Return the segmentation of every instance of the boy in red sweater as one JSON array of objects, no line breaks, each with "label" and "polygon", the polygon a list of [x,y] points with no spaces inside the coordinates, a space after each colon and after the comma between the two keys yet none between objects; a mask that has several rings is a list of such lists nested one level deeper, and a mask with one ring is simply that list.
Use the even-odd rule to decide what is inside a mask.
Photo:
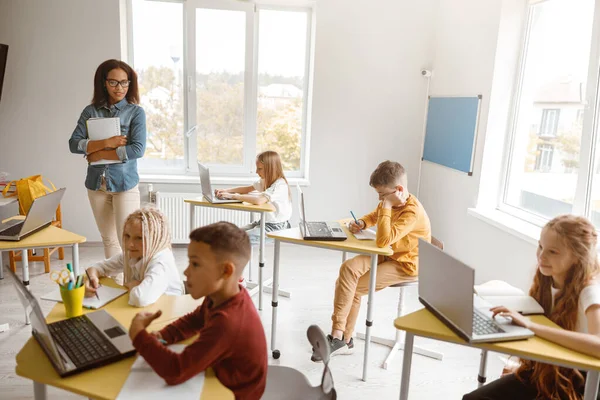
[{"label": "boy in red sweater", "polygon": [[[266,386],[267,366],[267,348],[264,330],[251,298],[246,290],[237,283],[250,256],[250,243],[246,232],[231,223],[220,222],[194,230],[190,235],[191,242],[188,248],[189,265],[185,271],[188,291],[194,299],[205,297],[203,304],[191,313],[179,319],[157,332],[148,333],[145,328],[155,319],[161,315],[161,310],[154,313],[141,312],[132,321],[129,332],[134,346],[158,375],[171,385],[182,383],[210,367],[222,383],[234,392],[236,399],[252,400],[261,398]],[[179,355],[161,344],[160,339],[170,345],[198,334],[200,336]]]}]

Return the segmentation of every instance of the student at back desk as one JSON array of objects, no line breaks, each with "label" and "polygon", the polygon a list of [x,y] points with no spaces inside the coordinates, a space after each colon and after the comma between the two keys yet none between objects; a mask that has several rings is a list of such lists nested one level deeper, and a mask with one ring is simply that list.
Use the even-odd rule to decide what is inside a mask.
[{"label": "student at back desk", "polygon": [[[407,177],[403,166],[397,162],[385,161],[380,163],[370,177],[370,184],[378,194],[380,202],[376,209],[350,225],[350,230],[354,233],[372,226],[377,225],[376,243],[378,247],[391,246],[395,253],[390,257],[379,258],[376,286],[377,291],[399,282],[416,279],[418,272],[418,239],[431,240],[430,221],[422,205],[407,189]],[[352,336],[358,315],[362,296],[368,293],[370,274],[370,256],[360,255],[343,262],[335,287],[332,333],[328,337],[331,348],[331,356],[353,353],[354,347]],[[315,351],[310,360],[317,362],[322,361]]]}]

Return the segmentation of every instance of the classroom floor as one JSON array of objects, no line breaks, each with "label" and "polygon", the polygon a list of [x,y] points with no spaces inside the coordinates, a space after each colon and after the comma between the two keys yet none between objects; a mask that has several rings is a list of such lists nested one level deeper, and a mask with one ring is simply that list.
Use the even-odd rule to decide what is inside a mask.
[{"label": "classroom floor", "polygon": [[[333,298],[333,289],[341,258],[341,253],[318,249],[284,244],[281,248],[280,288],[292,291],[292,299],[280,298],[278,317],[278,347],[282,354],[279,360],[270,359],[270,363],[278,363],[296,368],[305,374],[314,386],[320,383],[322,365],[310,362],[311,348],[306,338],[306,328],[311,324],[317,324],[328,334]],[[414,344],[445,353],[442,362],[417,355],[413,355],[413,363],[410,390],[410,399],[460,399],[463,394],[475,388],[479,362],[479,352],[470,348],[417,338]],[[330,365],[339,398],[345,400],[373,398],[384,399],[395,399],[399,397],[402,353],[398,353],[390,370],[384,370],[379,367],[389,352],[385,346],[371,344],[369,367],[369,379],[367,383],[361,381],[363,353],[364,346],[362,340],[355,340],[355,352],[351,355],[334,357]],[[0,390],[2,399],[33,399],[33,390],[31,381],[16,376],[14,357],[31,334],[29,327],[25,326],[23,310],[12,287],[11,278],[5,275],[5,279],[0,281],[0,324],[9,322],[11,330],[0,334]],[[374,335],[393,338],[395,330],[392,323],[397,309],[398,289],[389,288],[377,293],[375,301]],[[31,291],[38,297],[51,289],[53,284],[43,270],[43,263],[32,263],[30,270]],[[80,246],[80,263],[84,267],[104,256],[102,248],[95,245]],[[261,314],[268,340],[270,340],[271,317],[270,294],[265,294],[263,310]],[[503,364],[497,354],[490,354],[488,365],[489,380],[499,376]],[[84,398],[53,388],[48,388],[48,399],[80,399]],[[411,311],[421,308],[415,289],[410,289],[406,297],[407,308]],[[186,247],[176,247],[175,254],[181,273],[185,269],[187,261]],[[272,256],[272,245],[268,245],[265,276],[271,276]],[[363,329],[366,313],[366,295],[359,319],[358,329]],[[45,313],[49,312],[55,303],[45,301],[40,302]],[[53,261],[52,268],[56,269],[71,260]],[[254,267],[254,278],[258,275],[256,261]]]}]

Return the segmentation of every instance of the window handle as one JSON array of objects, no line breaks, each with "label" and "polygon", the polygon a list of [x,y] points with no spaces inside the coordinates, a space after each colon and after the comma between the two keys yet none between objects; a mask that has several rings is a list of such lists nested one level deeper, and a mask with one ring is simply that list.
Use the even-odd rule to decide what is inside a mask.
[{"label": "window handle", "polygon": [[195,131],[197,130],[197,125],[195,125],[189,129],[185,134],[185,135],[187,138],[191,137],[191,136],[194,132]]}]

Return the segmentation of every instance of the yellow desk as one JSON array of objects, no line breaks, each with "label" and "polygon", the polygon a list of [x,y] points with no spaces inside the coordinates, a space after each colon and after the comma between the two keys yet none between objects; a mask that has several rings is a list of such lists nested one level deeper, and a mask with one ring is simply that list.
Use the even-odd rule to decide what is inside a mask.
[{"label": "yellow desk", "polygon": [[[32,336],[16,356],[16,374],[34,381],[34,396],[36,400],[46,399],[46,384],[56,387],[94,399],[115,399],[118,395],[128,376],[135,357],[130,357],[108,365],[65,378],[61,378],[57,373],[36,340]],[[201,304],[203,300],[192,300],[190,295],[178,296],[170,296],[164,295],[153,305],[142,309],[128,306],[126,301],[129,296],[125,295],[103,307],[124,326],[128,328],[133,317],[137,312],[161,309],[163,312],[162,316],[150,325],[149,330],[158,330],[173,320],[192,310]],[[212,370],[207,370],[203,391],[200,396],[200,400],[217,399],[234,399],[233,393],[219,382]],[[47,322],[53,322],[64,318],[64,306],[59,302],[48,315]],[[103,280],[102,284],[111,284]],[[83,312],[93,312],[91,309]],[[190,343],[192,339],[183,343]]]},{"label": "yellow desk", "polygon": [[[596,358],[579,353],[538,337],[534,337],[526,340],[481,344],[471,344],[462,339],[432,313],[425,309],[397,318],[394,322],[395,327],[406,332],[400,394],[400,400],[408,399],[413,344],[415,335],[457,344],[465,345],[483,350],[480,370],[480,374],[485,374],[485,365],[487,350],[516,356],[523,358],[569,368],[575,368],[588,371],[584,400],[595,400],[599,382],[600,360]],[[535,322],[549,326],[558,327],[544,316],[537,315],[529,318]]]},{"label": "yellow desk", "polygon": [[344,260],[347,252],[367,255],[371,255],[371,264],[366,325],[365,344],[362,380],[367,381],[368,352],[371,339],[371,334],[370,329],[373,323],[373,306],[377,268],[377,260],[379,255],[386,256],[392,256],[393,252],[390,247],[382,248],[378,248],[374,240],[359,240],[347,229],[345,224],[348,220],[338,221],[347,235],[348,239],[344,241],[320,241],[304,240],[298,227],[275,232],[267,233],[267,237],[275,239],[274,254],[273,281],[272,302],[272,316],[271,347],[273,358],[280,358],[280,351],[276,349],[277,310],[278,304],[278,298],[277,293],[279,282],[280,243],[284,242],[298,245],[342,251]]},{"label": "yellow desk", "polygon": [[[249,279],[247,283],[247,287],[251,296],[255,294],[257,289],[259,294],[258,310],[262,310],[263,304],[263,288],[271,284],[272,278],[263,282],[263,270],[265,263],[264,253],[265,241],[265,222],[264,213],[271,212],[275,211],[274,205],[267,203],[260,205],[255,205],[247,203],[212,203],[208,201],[203,197],[194,199],[185,199],[184,202],[190,204],[190,231],[196,227],[196,220],[195,207],[201,207],[216,208],[260,214],[260,235],[259,258],[259,274],[258,285],[252,281],[252,272],[250,267],[249,272]],[[289,297],[289,293],[281,291],[282,295]]]},{"label": "yellow desk", "polygon": [[[194,300],[190,295],[178,296],[164,295],[160,297],[158,301],[153,304],[143,308],[132,307],[128,304],[129,298],[129,294],[124,294],[101,308],[107,311],[127,328],[128,328],[133,317],[139,312],[143,311],[154,312],[162,309],[162,315],[152,323],[159,323],[173,320],[193,311],[202,304],[203,300]],[[46,317],[46,321],[49,323],[55,322],[66,318],[65,309],[62,303],[57,303]],[[123,288],[111,279],[105,277],[100,279],[102,285],[118,288]],[[96,311],[84,308],[83,314]]]},{"label": "yellow desk", "polygon": [[[74,274],[79,276],[79,252],[78,245],[85,242],[86,238],[63,229],[52,226],[49,226],[19,241],[0,241],[0,260],[2,251],[15,251],[22,250],[23,285],[29,286],[29,266],[27,250],[37,248],[67,247],[72,246],[72,261]],[[29,315],[26,314],[26,324],[30,324]]]}]

